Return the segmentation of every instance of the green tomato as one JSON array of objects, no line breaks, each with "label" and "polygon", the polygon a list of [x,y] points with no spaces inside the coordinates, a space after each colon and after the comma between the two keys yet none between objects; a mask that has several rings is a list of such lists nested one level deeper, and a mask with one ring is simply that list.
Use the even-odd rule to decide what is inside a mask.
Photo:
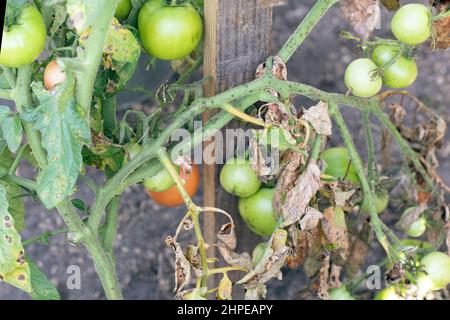
[{"label": "green tomato", "polygon": [[377,68],[377,65],[371,60],[366,58],[362,58],[354,61],[347,67],[345,74],[345,83],[348,89],[351,89],[353,95],[358,97],[367,98],[371,97],[375,95],[381,90],[382,86],[382,78],[378,75],[374,77],[374,72]]},{"label": "green tomato", "polygon": [[374,300],[404,300],[397,292],[397,291],[396,287],[392,286],[389,286],[380,291],[378,293],[375,297]]},{"label": "green tomato", "polygon": [[0,64],[9,67],[17,68],[18,67],[29,64],[35,61],[45,48],[46,38],[46,27],[41,13],[33,6],[26,6],[19,15],[15,24],[11,26],[4,26],[0,57]]},{"label": "green tomato", "polygon": [[192,52],[198,45],[202,37],[203,29],[203,22],[201,16],[190,4],[186,3],[176,6],[167,6],[164,0],[149,0],[141,9],[139,13],[138,22],[139,33],[143,47],[147,53],[161,60],[175,60],[184,58]]},{"label": "green tomato", "polygon": [[[418,237],[422,236],[425,232],[426,230],[426,226],[427,222],[426,218],[422,215],[419,219],[412,223],[409,227],[405,232],[408,236],[413,237]],[[407,209],[406,209],[403,214],[403,215],[407,215],[411,213],[412,211],[416,209],[416,207],[412,207]]]},{"label": "green tomato", "polygon": [[343,179],[345,176],[345,180],[356,184],[360,183],[356,170],[353,163],[351,163],[351,159],[349,153],[347,149],[342,147],[337,147],[333,148],[330,148],[321,153],[321,158],[327,165],[324,173],[337,179]]},{"label": "green tomato", "polygon": [[120,0],[116,8],[115,15],[114,15],[117,19],[121,20],[125,20],[129,15],[131,11],[132,7],[131,0]]},{"label": "green tomato", "polygon": [[422,43],[429,39],[431,35],[431,12],[429,8],[424,5],[415,3],[417,4],[408,4],[401,7],[394,16],[391,22],[391,29],[396,38],[402,42],[411,45],[417,45]]},{"label": "green tomato", "polygon": [[[374,194],[375,209],[376,209],[377,214],[379,214],[383,212],[387,207],[389,203],[389,196],[388,192],[383,190]],[[365,214],[369,214],[369,209],[368,202],[365,198],[361,206],[361,212]]]},{"label": "green tomato", "polygon": [[253,266],[256,266],[261,260],[264,255],[264,254],[268,247],[268,244],[264,242],[260,243],[254,248],[252,255],[252,262]]},{"label": "green tomato", "polygon": [[335,288],[330,289],[329,292],[330,300],[356,300],[355,297],[352,296],[345,285],[342,285],[341,287]]},{"label": "green tomato", "polygon": [[275,189],[261,188],[258,192],[251,196],[246,198],[240,198],[239,203],[239,210],[242,218],[253,232],[261,236],[270,236],[275,230],[277,223],[274,214],[273,205],[273,201],[275,194]]},{"label": "green tomato", "polygon": [[222,186],[226,191],[235,195],[239,197],[248,197],[256,193],[260,188],[261,184],[256,174],[253,170],[248,160],[235,158],[230,158],[224,166],[221,171],[220,177],[220,181]]},{"label": "green tomato", "polygon": [[417,279],[419,288],[424,288],[432,290],[440,290],[444,288],[450,284],[450,256],[444,253],[436,251],[428,254],[421,259],[420,264],[421,270],[423,271]]},{"label": "green tomato", "polygon": [[163,192],[169,189],[175,185],[175,181],[172,178],[169,173],[166,169],[163,169],[153,176],[144,179],[144,187],[148,190],[154,192]]},{"label": "green tomato", "polygon": [[[418,69],[415,60],[402,56],[393,64],[384,70],[382,77],[384,85],[391,88],[406,88],[413,84],[417,78],[418,74]],[[400,48],[396,46],[381,45],[376,47],[372,53],[372,60],[380,67],[386,64],[396,56]]]}]

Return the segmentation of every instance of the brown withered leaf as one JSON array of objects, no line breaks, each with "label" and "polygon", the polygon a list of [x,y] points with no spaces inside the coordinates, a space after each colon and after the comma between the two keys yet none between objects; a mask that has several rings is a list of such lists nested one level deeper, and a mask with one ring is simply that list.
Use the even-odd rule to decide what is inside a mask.
[{"label": "brown withered leaf", "polygon": [[422,214],[427,208],[426,206],[418,206],[406,214],[402,215],[398,222],[395,225],[397,229],[402,230],[407,230],[411,225],[413,223],[419,219]]},{"label": "brown withered leaf", "polygon": [[400,7],[400,0],[381,0],[381,2],[388,10],[393,11],[398,10]]},{"label": "brown withered leaf", "polygon": [[318,104],[308,109],[304,109],[304,113],[302,118],[311,124],[316,132],[321,135],[330,136],[332,133],[332,123],[329,115],[328,108],[328,104],[324,102],[320,101]]},{"label": "brown withered leaf", "polygon": [[181,291],[186,285],[188,285],[191,279],[191,269],[190,264],[183,253],[180,245],[170,236],[168,236],[165,241],[166,245],[171,247],[174,252],[176,257],[175,262],[175,286],[174,291],[177,292]]},{"label": "brown withered leaf", "polygon": [[303,154],[295,152],[288,152],[283,156],[282,163],[281,167],[283,167],[282,171],[277,181],[276,190],[274,199],[274,203],[275,211],[278,216],[282,213],[281,208],[286,198],[287,193],[294,187],[294,183],[298,178],[300,173],[299,168],[303,165],[305,160]]},{"label": "brown withered leaf", "polygon": [[380,16],[380,9],[377,0],[342,0],[341,3],[341,11],[344,17],[352,26],[355,31],[360,37],[364,39],[368,39],[372,33],[379,22]]},{"label": "brown withered leaf", "polygon": [[309,163],[307,167],[296,182],[294,188],[289,191],[286,195],[286,200],[282,206],[282,213],[285,221],[282,223],[282,227],[288,226],[297,222],[302,218],[309,203],[313,197],[314,197],[321,186],[321,182],[320,178],[321,170],[314,161]]},{"label": "brown withered leaf", "polygon": [[403,121],[406,115],[406,111],[401,104],[393,104],[389,106],[390,114],[390,118],[393,123],[397,126],[401,124]]},{"label": "brown withered leaf", "polygon": [[277,160],[279,153],[273,152],[269,155],[264,146],[258,143],[256,139],[252,138],[249,143],[249,157],[251,160],[251,166],[261,181],[266,183],[276,178],[279,174],[280,166],[277,165]]},{"label": "brown withered leaf", "polygon": [[301,219],[300,222],[300,226],[301,230],[308,231],[315,229],[318,225],[320,220],[323,218],[323,214],[319,211],[316,209],[312,207],[307,207],[304,215]]},{"label": "brown withered leaf", "polygon": [[446,49],[450,47],[450,17],[445,18],[434,21],[435,39],[434,46],[437,48],[442,49]]},{"label": "brown withered leaf", "polygon": [[201,277],[203,274],[201,262],[201,256],[200,256],[198,247],[193,245],[188,245],[185,254],[186,259],[187,259],[194,270],[194,272],[197,277]]},{"label": "brown withered leaf", "polygon": [[329,298],[329,293],[328,295],[329,287],[329,282],[328,284],[330,273],[330,267],[331,259],[329,255],[324,254],[320,262],[320,267],[318,276],[316,280],[312,284],[314,291],[316,291],[319,298],[324,300],[328,300]]},{"label": "brown withered leaf", "polygon": [[330,288],[337,288],[341,286],[340,277],[342,269],[342,266],[334,265],[336,264],[331,264],[331,266],[329,274],[328,284]]},{"label": "brown withered leaf", "polygon": [[404,270],[403,263],[401,262],[396,262],[390,269],[386,271],[385,276],[386,281],[389,283],[397,283],[401,282],[406,279],[406,271]]},{"label": "brown withered leaf", "polygon": [[345,213],[341,210],[336,210],[334,207],[330,207],[324,210],[323,217],[321,221],[321,227],[326,243],[332,246],[333,261],[341,266],[345,262],[348,256],[349,250],[349,240],[347,228],[345,218]]},{"label": "brown withered leaf", "polygon": [[218,243],[217,243],[220,254],[229,265],[243,267],[250,270],[252,267],[252,263],[250,255],[246,252],[239,254],[234,251],[236,248],[237,242],[234,229],[236,227],[231,223],[227,223],[222,226],[217,235]]},{"label": "brown withered leaf", "polygon": [[[273,63],[272,72],[275,77],[280,80],[287,80],[287,69],[286,65],[279,56],[275,56],[273,59]],[[256,78],[260,78],[265,75],[266,69],[266,63],[264,62],[257,67],[256,74]]]}]

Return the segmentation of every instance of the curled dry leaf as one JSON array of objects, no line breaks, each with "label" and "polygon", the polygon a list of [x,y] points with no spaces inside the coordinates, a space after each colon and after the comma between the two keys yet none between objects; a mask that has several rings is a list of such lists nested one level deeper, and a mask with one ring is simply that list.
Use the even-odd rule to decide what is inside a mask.
[{"label": "curled dry leaf", "polygon": [[450,17],[446,17],[446,18],[435,20],[433,24],[434,26],[435,36],[435,40],[434,44],[435,48],[446,49],[450,47]]},{"label": "curled dry leaf", "polygon": [[351,240],[350,250],[348,258],[346,262],[346,271],[349,277],[353,277],[360,273],[362,268],[365,263],[367,253],[368,253],[370,248],[368,244],[372,242],[373,233],[372,228],[368,220],[367,220],[362,223],[361,230],[352,230],[351,234],[354,234]]},{"label": "curled dry leaf", "polygon": [[[287,79],[287,69],[286,65],[279,56],[275,56],[273,59],[273,63],[272,72],[273,74],[277,79],[286,81]],[[263,77],[266,71],[266,63],[264,62],[257,67],[256,74],[256,78],[260,78]]]},{"label": "curled dry leaf", "polygon": [[239,254],[234,251],[236,248],[237,242],[234,229],[235,227],[233,223],[223,224],[217,235],[218,241],[218,248],[221,255],[224,259],[229,265],[234,266],[243,267],[250,270],[252,267],[252,263],[250,255],[246,252]]},{"label": "curled dry leaf", "polygon": [[403,263],[399,261],[394,264],[385,274],[385,278],[388,283],[396,283],[403,282],[406,278],[406,272],[404,268]]},{"label": "curled dry leaf", "polygon": [[185,254],[186,259],[187,259],[194,270],[194,272],[197,277],[201,277],[203,274],[201,263],[201,256],[200,256],[198,247],[193,245],[188,245]]},{"label": "curled dry leaf", "polygon": [[263,284],[250,288],[247,289],[245,295],[245,300],[260,300],[265,298],[267,293],[267,289],[265,285]]},{"label": "curled dry leaf", "polygon": [[238,281],[238,284],[243,284],[246,290],[261,286],[273,278],[283,279],[280,271],[284,264],[289,253],[289,248],[286,244],[286,241],[283,246],[279,241],[281,237],[285,239],[286,235],[286,230],[280,229],[276,230],[269,241],[271,247],[267,247],[259,263],[246,275],[242,279]]},{"label": "curled dry leaf", "polygon": [[249,143],[249,150],[250,154],[249,156],[252,168],[260,179],[264,182],[270,181],[276,177],[278,173],[279,167],[276,162],[277,153],[272,153],[268,155],[263,146],[258,143],[256,139],[252,138]]},{"label": "curled dry leaf", "polygon": [[419,206],[411,210],[406,214],[402,215],[398,222],[395,225],[397,229],[402,230],[407,230],[411,225],[412,224],[419,219],[422,214],[427,208],[426,206]]},{"label": "curled dry leaf", "polygon": [[190,264],[183,253],[180,245],[170,236],[168,236],[165,241],[166,245],[171,247],[175,254],[175,286],[174,291],[179,292],[187,285],[188,285],[191,279],[191,275]]},{"label": "curled dry leaf", "polygon": [[313,197],[314,197],[321,186],[321,182],[320,178],[321,170],[314,161],[309,163],[306,169],[295,183],[295,187],[286,194],[286,199],[281,208],[282,214],[284,218],[282,225],[282,227],[288,226],[297,222],[302,218],[309,203]]},{"label": "curled dry leaf", "polygon": [[323,218],[321,221],[321,227],[325,240],[326,244],[331,245],[332,248],[333,260],[336,264],[341,265],[345,262],[348,256],[349,250],[349,240],[344,211],[329,207],[324,211]]},{"label": "curled dry leaf", "polygon": [[282,211],[281,206],[284,202],[286,198],[287,193],[292,189],[299,176],[300,172],[300,167],[305,164],[305,160],[304,155],[296,152],[289,152],[285,154],[282,160],[282,163],[280,167],[284,168],[281,173],[277,181],[276,190],[274,201],[275,211],[279,217]]},{"label": "curled dry leaf", "polygon": [[316,209],[312,207],[307,207],[304,215],[300,221],[300,226],[301,230],[306,231],[310,231],[318,227],[319,222],[323,217],[322,213]]},{"label": "curled dry leaf", "polygon": [[321,299],[325,300],[329,300],[329,296],[328,292],[329,290],[329,286],[328,282],[330,274],[330,266],[331,260],[330,255],[324,253],[320,260],[320,267],[318,275],[315,281],[311,282],[312,289],[317,292],[317,296]]},{"label": "curled dry leaf", "polygon": [[344,17],[352,26],[355,31],[360,37],[364,39],[368,39],[380,21],[380,10],[379,5],[377,0],[342,0],[341,3],[341,11]]},{"label": "curled dry leaf", "polygon": [[302,118],[310,123],[316,132],[321,135],[330,136],[332,133],[332,123],[329,115],[328,108],[328,104],[321,101],[316,105],[308,109],[304,109],[304,113]]}]

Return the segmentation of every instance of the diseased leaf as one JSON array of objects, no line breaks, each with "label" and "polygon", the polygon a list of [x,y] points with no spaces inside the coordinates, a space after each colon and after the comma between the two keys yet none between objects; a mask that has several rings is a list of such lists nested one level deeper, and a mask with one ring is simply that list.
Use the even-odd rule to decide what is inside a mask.
[{"label": "diseased leaf", "polygon": [[409,210],[403,214],[399,220],[395,225],[397,229],[402,230],[408,230],[412,224],[418,220],[422,214],[426,209],[426,207],[424,206],[418,206],[413,209]]},{"label": "diseased leaf", "polygon": [[345,218],[345,213],[341,208],[337,208],[329,207],[324,211],[323,218],[321,221],[321,226],[326,242],[333,254],[333,262],[342,265],[346,260],[348,256],[349,246],[349,241],[347,228]]},{"label": "diseased leaf", "polygon": [[321,172],[320,168],[312,161],[296,182],[294,188],[287,193],[285,202],[282,206],[282,212],[284,219],[282,227],[288,226],[297,222],[302,218],[309,203],[321,186],[320,176]]},{"label": "diseased leaf", "polygon": [[245,300],[258,300],[265,299],[267,293],[267,289],[265,285],[263,284],[250,288],[247,289],[245,295]]},{"label": "diseased leaf", "polygon": [[90,27],[94,26],[100,15],[103,12],[102,7],[105,3],[104,1],[80,0],[66,0],[66,10],[68,14],[68,25],[75,29],[79,35]]},{"label": "diseased leaf", "polygon": [[30,269],[24,258],[24,249],[22,244],[20,235],[15,228],[13,218],[9,212],[9,205],[7,199],[7,194],[4,186],[0,183],[0,280],[10,284],[26,292],[31,293]]},{"label": "diseased leaf", "polygon": [[352,26],[355,31],[361,38],[366,39],[370,37],[375,28],[379,24],[380,18],[380,10],[379,5],[377,0],[342,0],[341,3],[341,11],[344,17]]},{"label": "diseased leaf", "polygon": [[239,254],[234,251],[236,248],[237,242],[234,230],[234,223],[228,223],[223,225],[217,235],[218,241],[218,248],[221,255],[227,263],[231,266],[236,266],[243,267],[250,270],[252,267],[252,260],[250,255],[246,252]]},{"label": "diseased leaf", "polygon": [[388,10],[393,11],[398,10],[400,7],[400,0],[381,0],[381,2]]},{"label": "diseased leaf", "polygon": [[304,110],[304,114],[302,118],[310,123],[313,127],[316,132],[321,135],[330,136],[332,133],[332,123],[329,115],[328,108],[328,104],[321,101],[316,105]]},{"label": "diseased leaf", "polygon": [[191,279],[191,273],[190,264],[183,253],[181,247],[172,237],[168,236],[165,241],[166,245],[171,247],[175,254],[175,286],[174,291],[178,293],[186,286],[188,285]]},{"label": "diseased leaf", "polygon": [[36,109],[28,110],[25,116],[25,121],[35,121],[34,128],[40,131],[42,138],[42,143],[47,152],[47,165],[39,175],[37,192],[42,202],[47,209],[53,208],[57,205],[66,197],[72,193],[82,166],[82,146],[89,143],[90,139],[90,133],[89,126],[75,102],[74,95],[75,82],[73,76],[69,75],[63,84],[54,91],[50,92],[44,89],[41,83],[33,83],[32,88],[40,103]]},{"label": "diseased leaf", "polygon": [[41,269],[28,257],[25,258],[28,264],[30,269],[31,283],[32,289],[31,296],[33,300],[60,300],[61,298],[56,288]]},{"label": "diseased leaf", "polygon": [[311,230],[316,229],[318,225],[320,220],[322,219],[323,215],[322,213],[314,208],[310,207],[307,207],[304,215],[300,221],[300,228],[305,231],[306,230]]}]

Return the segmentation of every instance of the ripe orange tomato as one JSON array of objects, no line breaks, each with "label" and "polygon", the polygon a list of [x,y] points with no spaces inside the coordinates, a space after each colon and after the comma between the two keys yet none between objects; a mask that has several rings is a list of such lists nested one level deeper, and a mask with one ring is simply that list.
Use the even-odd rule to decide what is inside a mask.
[{"label": "ripe orange tomato", "polygon": [[[183,199],[175,184],[174,186],[165,191],[161,192],[154,192],[147,190],[147,192],[152,199],[157,203],[166,207],[177,207],[184,204]],[[200,184],[200,175],[199,170],[197,165],[193,165],[190,174],[187,176],[183,176],[183,173],[181,173],[181,177],[185,180],[184,188],[191,198],[197,193],[198,188]]]},{"label": "ripe orange tomato", "polygon": [[65,73],[55,60],[52,60],[46,67],[44,71],[44,84],[46,89],[52,91],[55,87],[55,86],[65,81],[66,77]]}]

